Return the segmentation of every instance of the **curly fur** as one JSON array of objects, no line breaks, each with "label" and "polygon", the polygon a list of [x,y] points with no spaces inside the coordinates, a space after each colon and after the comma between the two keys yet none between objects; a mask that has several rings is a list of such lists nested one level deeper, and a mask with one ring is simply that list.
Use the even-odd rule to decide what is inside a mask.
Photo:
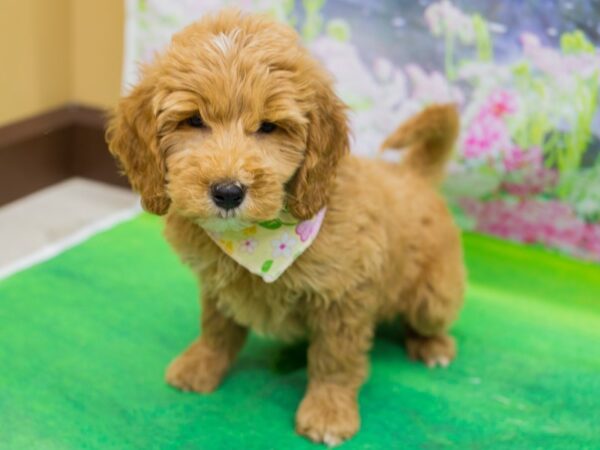
[{"label": "curly fur", "polygon": [[[108,143],[149,211],[166,216],[166,237],[183,261],[202,279],[202,335],[167,368],[166,380],[178,388],[206,393],[216,388],[241,348],[249,329],[285,340],[308,339],[308,388],[296,414],[296,430],[314,441],[335,444],[353,435],[359,428],[357,394],[368,373],[367,357],[377,322],[402,316],[408,325],[407,348],[410,356],[432,365],[447,365],[455,355],[454,342],[447,332],[460,307],[463,295],[464,273],[459,233],[436,189],[458,129],[458,116],[453,106],[432,106],[399,128],[384,143],[383,147],[411,146],[401,165],[360,159],[348,154],[348,130],[345,107],[334,93],[331,79],[303,48],[295,31],[265,17],[228,11],[198,21],[175,36],[169,49],[144,71],[140,84],[118,105],[107,132]],[[210,199],[210,185],[223,180],[236,180],[248,187],[245,201],[233,213],[233,220],[256,221],[273,219],[285,205],[299,219],[309,218],[327,204],[327,214],[317,239],[277,281],[267,284],[238,265],[209,238],[198,224],[224,216]],[[199,112],[206,127],[190,129],[182,121]],[[262,120],[276,123],[277,129],[268,135],[257,132]]]}]

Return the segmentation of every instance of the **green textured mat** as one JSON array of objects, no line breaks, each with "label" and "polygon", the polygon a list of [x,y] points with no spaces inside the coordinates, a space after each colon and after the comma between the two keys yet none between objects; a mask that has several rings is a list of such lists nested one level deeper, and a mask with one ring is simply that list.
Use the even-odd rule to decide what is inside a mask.
[{"label": "green textured mat", "polygon": [[[82,449],[86,448],[143,449],[268,449],[315,448],[293,432],[293,417],[307,378],[304,369],[294,369],[293,352],[282,353],[280,344],[252,338],[220,390],[209,396],[181,393],[163,384],[164,366],[195,337],[197,330],[197,289],[192,276],[177,261],[160,235],[160,221],[145,215],[102,234],[52,260],[0,282],[0,449]],[[460,345],[459,357],[450,368],[432,371],[407,359],[401,347],[388,339],[378,339],[372,353],[372,374],[361,394],[362,430],[345,448],[495,448],[545,449],[558,448],[600,448],[600,268],[470,234],[464,238],[471,282],[464,311],[454,330]]]}]

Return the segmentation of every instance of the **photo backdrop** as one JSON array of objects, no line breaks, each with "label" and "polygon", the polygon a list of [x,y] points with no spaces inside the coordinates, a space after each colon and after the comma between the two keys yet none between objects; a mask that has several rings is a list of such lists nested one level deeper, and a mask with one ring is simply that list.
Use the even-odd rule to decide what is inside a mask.
[{"label": "photo backdrop", "polygon": [[600,2],[556,0],[457,1],[339,0],[128,0],[124,89],[136,82],[138,63],[148,61],[169,43],[171,34],[206,13],[231,5],[244,10],[266,12],[296,28],[313,54],[319,58],[334,75],[338,92],[352,109],[353,153],[373,158],[382,139],[401,122],[431,102],[457,102],[462,112],[462,130],[444,189],[460,227],[529,244],[540,245],[586,259],[600,261],[600,179],[598,94],[600,67]]}]

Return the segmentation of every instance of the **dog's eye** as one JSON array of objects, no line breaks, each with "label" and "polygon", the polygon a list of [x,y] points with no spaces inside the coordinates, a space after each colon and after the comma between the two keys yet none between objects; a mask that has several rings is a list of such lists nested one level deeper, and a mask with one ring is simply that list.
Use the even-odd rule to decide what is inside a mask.
[{"label": "dog's eye", "polygon": [[262,122],[258,130],[258,132],[263,133],[271,133],[276,130],[277,127],[278,126],[271,122]]},{"label": "dog's eye", "polygon": [[184,123],[189,126],[195,128],[200,128],[204,127],[204,123],[201,118],[200,115],[196,114],[192,116],[186,119],[185,119]]}]

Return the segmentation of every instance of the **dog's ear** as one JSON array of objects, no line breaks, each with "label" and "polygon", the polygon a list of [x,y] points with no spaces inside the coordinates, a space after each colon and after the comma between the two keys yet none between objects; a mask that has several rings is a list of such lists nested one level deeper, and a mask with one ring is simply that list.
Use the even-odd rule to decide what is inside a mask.
[{"label": "dog's ear", "polygon": [[288,208],[293,215],[300,219],[308,219],[312,217],[326,204],[331,184],[335,175],[337,165],[339,161],[349,150],[349,134],[346,112],[347,108],[334,92],[331,81],[325,77],[316,80],[313,104],[315,108],[308,113],[308,132],[305,159],[295,175],[290,185],[288,201]]},{"label": "dog's ear", "polygon": [[169,208],[170,200],[166,193],[165,184],[165,165],[159,152],[158,145],[156,118],[153,108],[153,101],[155,94],[155,86],[150,77],[146,77],[127,97],[121,99],[110,120],[106,133],[106,138],[111,153],[116,157],[134,189],[141,195],[142,205],[146,211],[159,215],[164,215]]}]

